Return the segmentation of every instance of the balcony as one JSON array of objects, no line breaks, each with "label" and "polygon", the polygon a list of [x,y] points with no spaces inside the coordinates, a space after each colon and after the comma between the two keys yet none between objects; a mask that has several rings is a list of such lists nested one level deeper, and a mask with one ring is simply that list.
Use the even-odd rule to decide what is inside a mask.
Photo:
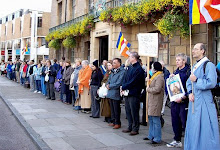
[{"label": "balcony", "polygon": [[69,27],[71,25],[81,21],[86,17],[89,15],[87,14],[84,15],[76,18],[75,18],[69,21],[54,27],[53,27],[49,29],[49,32],[52,32],[57,30],[61,28]]},{"label": "balcony", "polygon": [[[50,32],[52,32],[58,30],[58,29],[68,27],[73,24],[81,21],[86,17],[92,14],[95,14],[98,12],[95,12],[94,4],[91,5],[90,3],[89,8],[89,13],[79,17],[73,19],[69,21],[54,27],[50,28],[49,31]],[[105,3],[105,9],[118,7],[123,5],[126,4],[133,3],[137,3],[143,0],[111,0]],[[96,19],[93,21],[96,22],[98,21],[98,16],[96,15],[95,16]]]},{"label": "balcony", "polygon": [[106,3],[105,7],[108,8],[112,8],[121,6],[125,4],[133,3],[137,3],[143,0],[111,0],[107,2]]}]

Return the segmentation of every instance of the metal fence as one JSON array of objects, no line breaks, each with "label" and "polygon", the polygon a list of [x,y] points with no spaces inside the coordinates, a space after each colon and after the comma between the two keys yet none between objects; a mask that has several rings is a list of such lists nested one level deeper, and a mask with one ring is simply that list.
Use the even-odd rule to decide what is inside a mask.
[{"label": "metal fence", "polygon": [[[86,17],[90,14],[93,14],[94,12],[93,7],[93,9],[89,9],[89,14],[86,14],[79,17],[73,19],[69,21],[54,27],[50,28],[49,31],[50,32],[56,31],[57,30],[61,28],[67,27],[73,24],[83,20]],[[105,9],[112,8],[113,8],[121,6],[127,3],[137,3],[141,1],[142,0],[113,0],[106,2],[105,6],[107,8]]]}]

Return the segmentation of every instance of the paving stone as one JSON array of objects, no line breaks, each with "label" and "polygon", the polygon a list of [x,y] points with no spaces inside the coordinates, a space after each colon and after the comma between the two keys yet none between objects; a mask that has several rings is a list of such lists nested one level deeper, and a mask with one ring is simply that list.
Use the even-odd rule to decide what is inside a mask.
[{"label": "paving stone", "polygon": [[90,135],[91,133],[91,132],[84,130],[76,129],[78,130],[70,130],[62,131],[63,134],[66,134],[64,135],[70,137],[73,136],[86,135]]},{"label": "paving stone", "polygon": [[54,118],[50,119],[46,119],[46,120],[49,124],[53,126],[58,125],[69,125],[73,124],[73,123],[65,118]]},{"label": "paving stone", "polygon": [[44,114],[37,114],[36,117],[40,119],[46,119],[53,118],[57,118],[58,116],[54,114],[42,113]]},{"label": "paving stone", "polygon": [[34,115],[23,115],[24,119],[27,120],[33,120],[38,118]]},{"label": "paving stone", "polygon": [[38,133],[42,139],[54,138],[57,137],[53,134],[48,132],[40,132],[42,133]]},{"label": "paving stone", "polygon": [[93,123],[85,124],[81,123],[83,124],[77,124],[74,126],[80,129],[87,130],[88,129],[101,128],[101,127]]},{"label": "paving stone", "polygon": [[26,110],[22,109],[24,110],[18,110],[19,113],[33,113],[44,112],[48,112],[44,109],[36,109]]},{"label": "paving stone", "polygon": [[48,132],[53,132],[53,130],[49,127],[33,127],[33,128],[37,133]]},{"label": "paving stone", "polygon": [[44,127],[49,126],[49,123],[46,121],[42,119],[36,119],[34,120],[27,120],[28,123],[33,127]]},{"label": "paving stone", "polygon": [[103,148],[106,147],[105,145],[95,139],[88,135],[80,135],[82,136],[68,137],[64,137],[63,139],[73,147],[78,150],[93,149]]},{"label": "paving stone", "polygon": [[65,118],[71,118],[76,119],[76,117],[79,117],[77,115],[73,114],[65,113],[67,114],[57,114],[58,117]]},{"label": "paving stone", "polygon": [[58,126],[49,126],[52,130],[57,131],[67,131],[72,130],[76,130],[79,129],[72,125],[60,125]]},{"label": "paving stone", "polygon": [[50,149],[57,150],[74,150],[74,149],[71,145],[66,142],[61,138],[51,138],[49,139],[44,139],[44,141],[52,148]]},{"label": "paving stone", "polygon": [[94,134],[90,136],[94,137],[97,140],[106,145],[107,146],[114,146],[123,145],[132,144],[134,143],[114,133],[103,133],[101,134]]},{"label": "paving stone", "polygon": [[54,131],[50,133],[57,137],[61,137],[59,138],[64,137],[67,136],[65,134],[61,132],[57,132]]}]

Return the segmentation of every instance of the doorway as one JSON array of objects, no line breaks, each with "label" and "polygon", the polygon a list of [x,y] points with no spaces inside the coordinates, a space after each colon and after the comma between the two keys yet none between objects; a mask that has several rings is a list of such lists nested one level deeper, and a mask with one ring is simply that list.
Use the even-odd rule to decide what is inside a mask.
[{"label": "doorway", "polygon": [[99,40],[99,64],[101,65],[103,60],[108,60],[108,36],[102,36],[104,37],[100,37]]}]

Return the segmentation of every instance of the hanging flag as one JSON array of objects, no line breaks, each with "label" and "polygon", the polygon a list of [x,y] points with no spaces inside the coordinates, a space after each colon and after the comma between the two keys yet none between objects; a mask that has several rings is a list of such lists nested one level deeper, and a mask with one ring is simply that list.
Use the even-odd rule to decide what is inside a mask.
[{"label": "hanging flag", "polygon": [[28,52],[28,44],[26,44],[25,51],[26,52]]},{"label": "hanging flag", "polygon": [[22,55],[26,53],[24,52],[28,52],[28,44],[26,44],[25,48],[22,49]]},{"label": "hanging flag", "polygon": [[190,0],[189,3],[189,10],[190,20],[190,24],[197,24],[208,23],[216,20],[220,18],[220,0]]},{"label": "hanging flag", "polygon": [[129,42],[128,44],[128,42],[124,37],[122,33],[120,31],[119,36],[116,47],[120,52],[121,55],[125,57],[129,57],[130,54],[129,49],[131,45]]}]

